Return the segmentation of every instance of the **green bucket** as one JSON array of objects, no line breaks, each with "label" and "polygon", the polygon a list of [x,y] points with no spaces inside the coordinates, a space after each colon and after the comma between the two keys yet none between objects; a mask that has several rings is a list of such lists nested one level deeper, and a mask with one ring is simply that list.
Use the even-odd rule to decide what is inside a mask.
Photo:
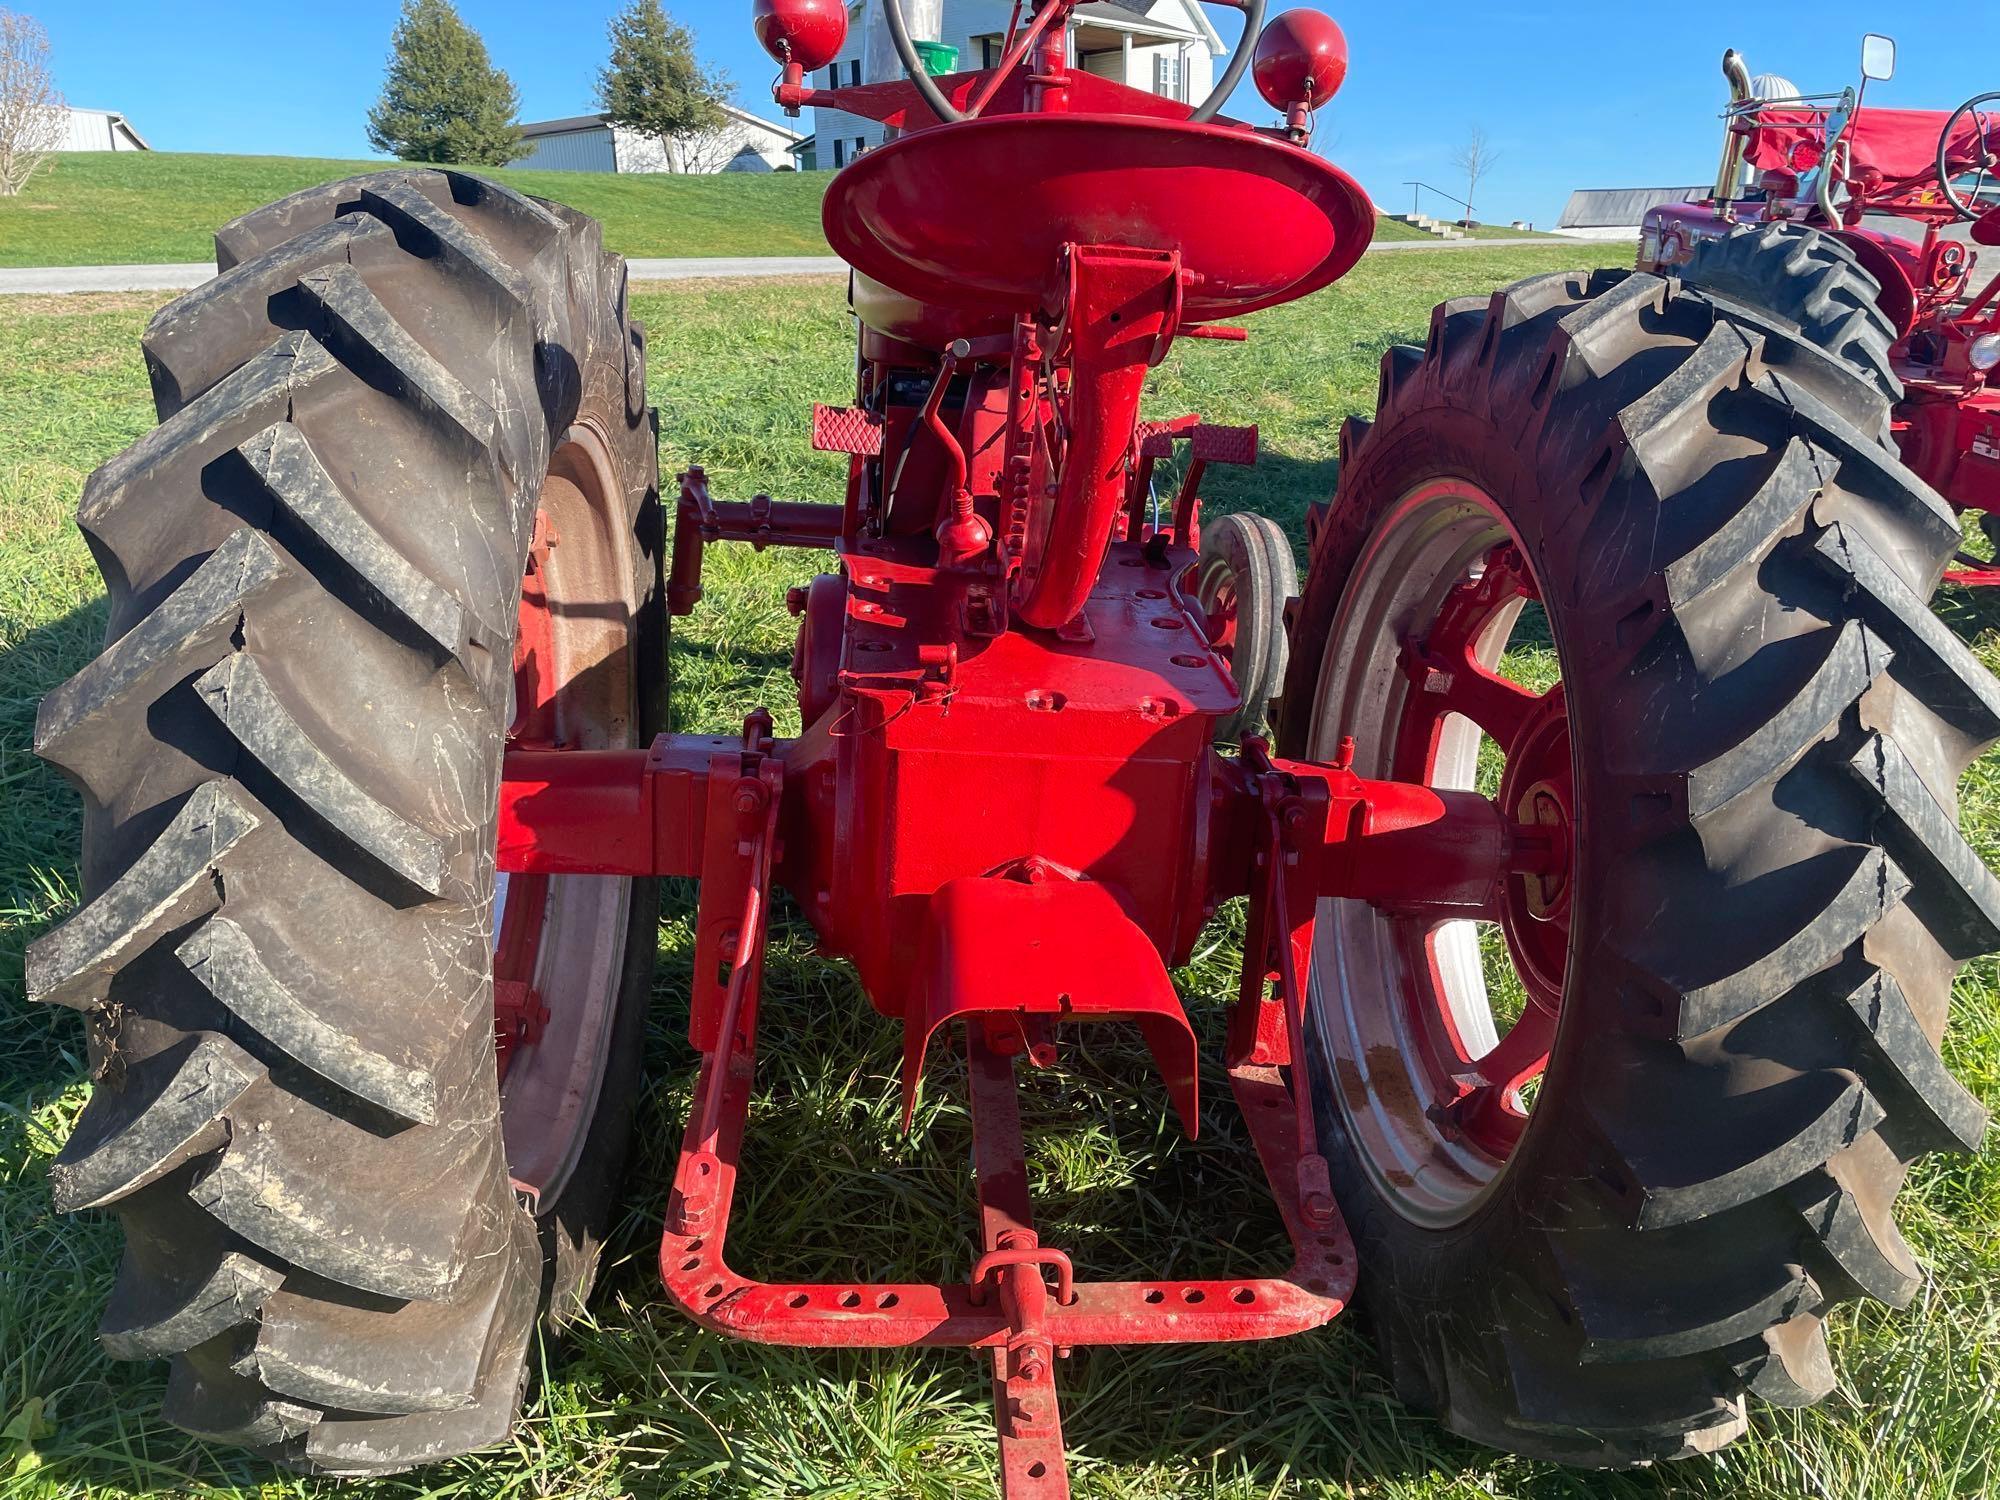
[{"label": "green bucket", "polygon": [[956,69],[958,53],[957,48],[940,43],[917,40],[913,45],[927,73],[934,76],[948,74]]}]

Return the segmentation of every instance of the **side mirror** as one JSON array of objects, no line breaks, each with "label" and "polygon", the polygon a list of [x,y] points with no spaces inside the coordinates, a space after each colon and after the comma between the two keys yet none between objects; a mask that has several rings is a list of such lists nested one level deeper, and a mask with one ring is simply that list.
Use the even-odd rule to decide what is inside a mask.
[{"label": "side mirror", "polygon": [[1863,39],[1861,72],[1864,78],[1873,81],[1886,81],[1892,79],[1895,71],[1896,45],[1893,39],[1883,35],[1870,33]]}]

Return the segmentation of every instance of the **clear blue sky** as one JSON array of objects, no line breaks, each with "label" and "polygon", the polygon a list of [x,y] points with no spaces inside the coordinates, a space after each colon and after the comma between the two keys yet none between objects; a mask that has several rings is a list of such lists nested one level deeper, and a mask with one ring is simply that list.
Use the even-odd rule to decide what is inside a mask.
[{"label": "clear blue sky", "polygon": [[[1372,0],[1363,6],[1326,5],[1347,30],[1353,55],[1348,84],[1330,106],[1320,145],[1391,211],[1407,208],[1410,177],[1458,190],[1449,154],[1474,123],[1482,124],[1503,158],[1478,196],[1483,219],[1552,222],[1572,187],[1683,185],[1709,179],[1719,150],[1720,57],[1725,45],[1744,50],[1754,71],[1779,71],[1812,91],[1854,81],[1861,33],[1872,28],[1895,34],[1901,47],[1898,78],[1872,95],[1880,104],[1943,110],[2000,84],[1992,44],[2000,32],[1988,0],[1960,9],[1833,0],[1813,3],[1552,4],[1473,0]],[[157,149],[346,157],[369,155],[362,120],[378,90],[397,0],[355,0],[315,7],[298,0],[209,0],[190,6],[151,0],[12,0],[50,28],[59,84],[73,104],[124,111]],[[615,0],[458,0],[460,10],[520,88],[525,120],[589,111]],[[669,0],[669,9],[695,32],[701,53],[733,76],[740,103],[768,113],[771,66],[751,38],[745,0]],[[1260,121],[1267,113],[1246,82],[1237,111]],[[1227,37],[1239,24],[1226,11],[1210,10]]]}]

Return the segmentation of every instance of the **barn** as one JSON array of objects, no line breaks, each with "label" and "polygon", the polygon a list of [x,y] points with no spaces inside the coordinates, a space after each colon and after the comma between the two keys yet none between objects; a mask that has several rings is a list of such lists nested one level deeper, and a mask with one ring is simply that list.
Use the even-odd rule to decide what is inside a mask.
[{"label": "barn", "polygon": [[66,106],[63,111],[65,130],[62,143],[55,149],[70,152],[121,151],[142,151],[152,149],[122,113]]},{"label": "barn", "polygon": [[521,127],[531,153],[516,165],[547,170],[618,173],[677,173],[766,172],[792,169],[794,149],[803,141],[799,133],[732,105],[724,105],[727,122],[721,129],[686,142],[667,142],[616,124],[602,113],[529,123]]},{"label": "barn", "polygon": [[1707,196],[1713,190],[1706,186],[1683,187],[1599,189],[1573,191],[1556,226],[1556,232],[1567,237],[1615,241],[1639,239],[1646,213],[1662,204],[1692,202]]}]

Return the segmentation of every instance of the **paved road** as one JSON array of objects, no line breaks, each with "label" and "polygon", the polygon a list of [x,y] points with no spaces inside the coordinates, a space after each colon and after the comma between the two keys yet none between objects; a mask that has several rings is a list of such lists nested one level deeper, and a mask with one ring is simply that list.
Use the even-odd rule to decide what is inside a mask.
[{"label": "paved road", "polygon": [[[0,294],[61,294],[87,292],[176,291],[198,286],[216,274],[211,263],[196,263],[30,268],[0,268]],[[628,262],[633,280],[643,281],[771,277],[835,274],[846,268],[836,256],[817,257],[730,257],[675,259],[634,258]],[[1462,241],[1397,240],[1373,243],[1370,252],[1485,249],[1498,247],[1560,244],[1561,240],[1510,237]]]}]

